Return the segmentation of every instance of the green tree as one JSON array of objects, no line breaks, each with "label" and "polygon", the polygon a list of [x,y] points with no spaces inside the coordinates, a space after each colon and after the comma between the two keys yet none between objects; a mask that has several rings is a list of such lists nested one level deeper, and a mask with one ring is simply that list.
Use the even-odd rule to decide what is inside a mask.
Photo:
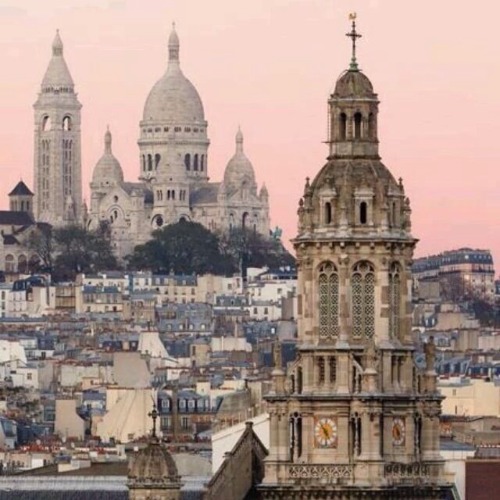
[{"label": "green tree", "polygon": [[296,263],[294,257],[285,249],[280,240],[272,238],[266,237],[252,230],[237,228],[220,235],[220,241],[221,251],[237,270],[238,269],[249,267],[261,267],[276,268],[284,266],[292,266]]},{"label": "green tree", "polygon": [[71,225],[59,228],[53,228],[47,224],[39,224],[35,230],[31,232],[26,242],[27,246],[37,254],[40,260],[39,270],[51,272],[53,281],[73,280],[78,273],[95,273],[103,270],[119,268],[117,260],[113,254],[109,226],[103,222],[96,230],[89,230],[79,225]]},{"label": "green tree", "polygon": [[155,272],[167,272],[172,271],[177,274],[200,274],[211,273],[218,274],[227,272],[227,264],[224,260],[219,248],[219,242],[218,237],[200,224],[186,221],[181,221],[155,231],[151,240],[142,245],[138,245],[134,250],[133,254],[128,257],[129,267],[133,269],[151,270]]},{"label": "green tree", "polygon": [[72,225],[59,228],[53,230],[56,252],[53,269],[53,277],[56,281],[65,280],[73,280],[78,273],[94,273],[108,269],[118,269],[118,263],[112,251],[110,230],[106,223],[102,223],[96,230],[89,230],[79,225]]},{"label": "green tree", "polygon": [[31,271],[43,271],[52,269],[55,250],[55,245],[52,227],[48,224],[44,223],[38,223],[30,232],[25,242],[26,246],[38,256],[39,260],[39,264],[38,269],[31,269]]}]

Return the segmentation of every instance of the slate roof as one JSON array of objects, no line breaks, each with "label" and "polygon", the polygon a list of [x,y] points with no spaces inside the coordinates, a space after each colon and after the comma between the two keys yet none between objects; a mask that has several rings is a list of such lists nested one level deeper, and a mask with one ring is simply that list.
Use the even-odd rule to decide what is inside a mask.
[{"label": "slate roof", "polygon": [[25,226],[34,224],[34,221],[29,213],[20,211],[14,211],[0,210],[0,225],[19,226]]},{"label": "slate roof", "polygon": [[18,195],[27,195],[32,196],[34,195],[24,182],[21,179],[16,186],[14,188],[9,194],[9,196]]},{"label": "slate roof", "polygon": [[3,235],[3,241],[4,245],[15,245],[19,244],[18,240],[12,235]]},{"label": "slate roof", "polygon": [[220,185],[222,183],[210,183],[206,186],[204,186],[190,193],[190,204],[203,204],[216,203]]},{"label": "slate roof", "polygon": [[133,190],[138,190],[144,194],[144,202],[152,204],[154,200],[153,196],[153,192],[145,187],[145,184],[141,183],[125,182],[121,184],[122,188],[130,195]]}]

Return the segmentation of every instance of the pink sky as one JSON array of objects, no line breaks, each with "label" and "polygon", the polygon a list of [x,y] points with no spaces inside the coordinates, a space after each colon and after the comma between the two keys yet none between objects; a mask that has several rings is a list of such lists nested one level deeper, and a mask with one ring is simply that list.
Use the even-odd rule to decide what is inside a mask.
[{"label": "pink sky", "polygon": [[8,208],[7,194],[21,177],[32,187],[33,153],[33,104],[50,57],[54,32],[59,27],[65,47],[65,56],[82,103],[82,136],[84,195],[88,199],[88,185],[93,167],[101,155],[103,135],[108,122],[113,133],[113,151],[120,161],[128,180],[136,180],[139,170],[137,141],[143,106],[149,90],[166,69],[166,46],[171,24],[175,20],[181,43],[181,66],[202,97],[210,128],[209,172],[212,180],[219,180],[234,149],[234,135],[240,123],[245,137],[245,149],[254,166],[259,184],[265,181],[270,191],[272,224],[282,226],[287,240],[295,235],[297,205],[306,175],[313,177],[325,162],[326,101],[338,75],[347,67],[350,55],[347,14],[352,11],[358,12],[358,26],[362,35],[357,56],[361,67],[372,81],[381,101],[379,120],[382,159],[395,176],[404,178],[406,190],[412,201],[414,234],[420,238],[417,256],[463,246],[490,248],[500,263],[500,128],[496,116],[500,110],[500,60],[497,37],[500,6],[496,0],[457,1],[445,0],[86,0],[0,0],[0,59],[2,69],[0,83],[0,207]]}]

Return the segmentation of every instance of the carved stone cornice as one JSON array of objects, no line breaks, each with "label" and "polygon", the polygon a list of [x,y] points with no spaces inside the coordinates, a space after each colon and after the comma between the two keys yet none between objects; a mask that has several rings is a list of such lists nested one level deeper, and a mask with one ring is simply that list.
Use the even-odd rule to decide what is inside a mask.
[{"label": "carved stone cornice", "polygon": [[288,474],[290,479],[295,479],[320,481],[325,483],[337,482],[338,479],[348,480],[353,477],[353,466],[349,464],[342,465],[320,464],[309,465],[307,464],[294,464],[289,466]]}]

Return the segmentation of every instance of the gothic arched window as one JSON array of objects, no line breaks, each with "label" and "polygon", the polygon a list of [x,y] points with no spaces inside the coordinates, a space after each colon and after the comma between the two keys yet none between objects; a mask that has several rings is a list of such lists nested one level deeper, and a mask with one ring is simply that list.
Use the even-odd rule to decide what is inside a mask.
[{"label": "gothic arched window", "polygon": [[66,116],[63,118],[62,127],[64,131],[71,131],[72,129],[72,121],[70,116]]},{"label": "gothic arched window", "polygon": [[193,169],[194,171],[198,171],[198,154],[196,154],[194,155],[193,164]]},{"label": "gothic arched window", "polygon": [[44,116],[42,120],[42,131],[49,131],[51,128],[51,120],[49,116]]},{"label": "gothic arched window", "polygon": [[397,204],[394,200],[391,205],[391,223],[393,227],[396,227],[398,222],[397,211]]},{"label": "gothic arched window", "polygon": [[346,140],[347,136],[347,116],[344,112],[340,114],[339,127],[339,139],[342,140]]},{"label": "gothic arched window", "polygon": [[184,161],[186,169],[187,170],[189,171],[191,168],[191,158],[189,153],[187,153],[186,155],[185,153]]},{"label": "gothic arched window", "polygon": [[401,297],[401,277],[399,264],[393,263],[391,266],[389,273],[389,333],[392,338],[399,338],[400,332]]},{"label": "gothic arched window", "polygon": [[158,154],[155,154],[155,170],[157,169],[160,162],[161,158],[160,154],[156,153]]},{"label": "gothic arched window", "polygon": [[325,224],[331,224],[332,220],[332,207],[330,202],[326,202],[324,206],[324,220]]},{"label": "gothic arched window", "polygon": [[148,167],[148,171],[152,171],[152,156],[153,155],[149,154],[147,156]]},{"label": "gothic arched window", "polygon": [[324,262],[319,268],[318,284],[319,288],[319,337],[325,339],[332,339],[338,336],[339,332],[339,278],[335,266],[330,262]]},{"label": "gothic arched window", "polygon": [[367,222],[367,210],[368,212],[367,202],[363,201],[360,203],[359,210],[359,218],[360,224],[366,224]]},{"label": "gothic arched window", "polygon": [[354,114],[354,138],[357,139],[361,139],[362,131],[362,113],[358,112]]},{"label": "gothic arched window", "polygon": [[375,331],[375,277],[373,264],[364,261],[358,263],[355,267],[352,276],[351,290],[352,296],[352,312],[353,338],[362,338],[363,335],[368,338],[374,337]]},{"label": "gothic arched window", "polygon": [[204,171],[205,163],[205,155],[201,155],[200,158],[200,171]]},{"label": "gothic arched window", "polygon": [[63,190],[64,198],[72,194],[72,166],[73,168],[72,159],[72,140],[66,139],[68,140],[63,140]]}]

